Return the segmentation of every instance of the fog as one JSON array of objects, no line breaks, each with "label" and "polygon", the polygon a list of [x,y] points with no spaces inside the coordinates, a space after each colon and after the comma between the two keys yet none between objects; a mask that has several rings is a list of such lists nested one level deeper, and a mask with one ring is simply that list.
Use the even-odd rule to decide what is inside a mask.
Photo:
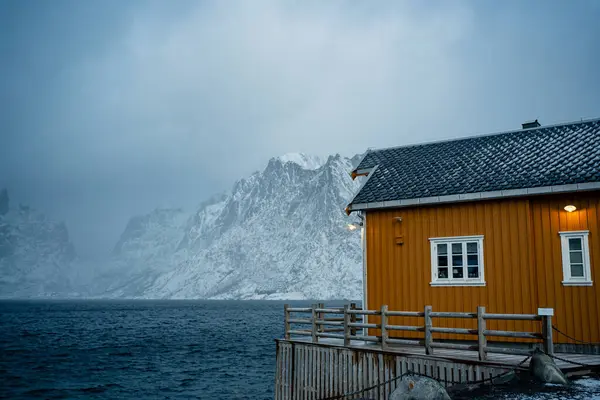
[{"label": "fog", "polygon": [[100,258],[109,252],[130,217],[160,206],[180,206],[190,209],[212,194],[229,188],[235,180],[264,167],[271,157],[290,152],[354,155],[367,149],[515,129],[526,120],[538,118],[543,125],[600,116],[600,3],[591,0],[574,2],[524,1],[485,2],[475,1],[378,2],[320,1],[269,2],[265,1],[216,2],[90,1],[2,1],[0,8],[0,187],[8,187],[12,201],[26,203],[66,223],[79,255]]}]

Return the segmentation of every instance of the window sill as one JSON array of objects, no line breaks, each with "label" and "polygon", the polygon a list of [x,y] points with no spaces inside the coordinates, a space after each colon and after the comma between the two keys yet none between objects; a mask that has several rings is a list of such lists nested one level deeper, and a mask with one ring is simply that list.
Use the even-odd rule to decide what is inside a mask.
[{"label": "window sill", "polygon": [[453,287],[472,286],[480,286],[478,287],[486,286],[486,282],[485,281],[483,282],[478,281],[474,282],[430,282],[430,286],[447,287]]},{"label": "window sill", "polygon": [[562,284],[565,286],[593,286],[593,281],[562,281]]}]

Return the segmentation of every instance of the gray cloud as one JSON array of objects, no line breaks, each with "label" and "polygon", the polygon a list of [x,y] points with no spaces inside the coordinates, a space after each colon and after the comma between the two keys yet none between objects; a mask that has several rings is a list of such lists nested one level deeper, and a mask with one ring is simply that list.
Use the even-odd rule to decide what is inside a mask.
[{"label": "gray cloud", "polygon": [[2,43],[13,57],[2,63],[5,118],[0,119],[4,146],[0,168],[0,181],[24,201],[66,220],[79,250],[87,254],[102,254],[112,245],[129,216],[163,204],[192,206],[212,193],[228,188],[235,179],[262,167],[271,156],[297,150],[322,155],[340,152],[349,156],[370,147],[382,147],[515,128],[525,119],[540,118],[542,124],[598,116],[600,79],[597,73],[599,36],[597,3],[504,2],[497,4],[478,2],[393,2],[387,3],[325,2],[197,2],[63,3],[26,13],[14,2],[2,16],[2,21],[17,21],[7,28]]}]

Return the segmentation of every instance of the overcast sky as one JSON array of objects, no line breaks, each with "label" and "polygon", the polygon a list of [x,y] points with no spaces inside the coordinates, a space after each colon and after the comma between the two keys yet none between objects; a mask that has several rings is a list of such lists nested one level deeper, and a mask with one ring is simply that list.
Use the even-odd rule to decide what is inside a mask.
[{"label": "overcast sky", "polygon": [[538,118],[543,125],[600,116],[600,1],[377,1],[214,1],[12,1],[0,0],[0,186],[6,186],[15,202],[23,202],[66,222],[79,254],[99,257],[111,249],[130,216],[150,211],[157,206],[181,206],[190,209],[213,193],[229,188],[235,180],[265,166],[270,156],[299,151],[320,155],[338,153],[349,156],[371,147],[382,147],[519,128],[522,121]]}]

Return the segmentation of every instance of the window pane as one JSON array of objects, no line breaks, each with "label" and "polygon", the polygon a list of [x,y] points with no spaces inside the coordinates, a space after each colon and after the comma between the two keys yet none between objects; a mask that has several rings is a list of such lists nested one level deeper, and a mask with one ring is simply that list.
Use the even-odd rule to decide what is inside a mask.
[{"label": "window pane", "polygon": [[437,248],[438,254],[447,254],[447,244],[439,244]]},{"label": "window pane", "polygon": [[571,267],[571,276],[574,277],[584,277],[583,264],[572,264]]},{"label": "window pane", "polygon": [[468,278],[478,278],[478,267],[468,267]]},{"label": "window pane", "polygon": [[438,255],[438,266],[448,266],[448,256],[444,255],[440,255],[439,257]]},{"label": "window pane", "polygon": [[439,268],[438,271],[438,278],[441,279],[447,279],[448,277],[448,268]]},{"label": "window pane", "polygon": [[463,264],[463,259],[462,255],[453,255],[452,258],[452,265],[455,266],[462,266]]},{"label": "window pane", "polygon": [[581,238],[569,238],[569,250],[581,250],[582,248],[582,242]]},{"label": "window pane", "polygon": [[467,245],[467,253],[477,253],[478,248],[477,247],[477,242],[468,242]]},{"label": "window pane", "polygon": [[463,278],[463,268],[453,268],[453,278]]},{"label": "window pane", "polygon": [[467,262],[469,266],[473,266],[478,265],[478,255],[476,254],[469,254],[467,257]]},{"label": "window pane", "polygon": [[583,263],[583,255],[581,251],[570,251],[570,262],[578,264]]},{"label": "window pane", "polygon": [[452,243],[452,253],[455,254],[462,254],[462,243]]}]

